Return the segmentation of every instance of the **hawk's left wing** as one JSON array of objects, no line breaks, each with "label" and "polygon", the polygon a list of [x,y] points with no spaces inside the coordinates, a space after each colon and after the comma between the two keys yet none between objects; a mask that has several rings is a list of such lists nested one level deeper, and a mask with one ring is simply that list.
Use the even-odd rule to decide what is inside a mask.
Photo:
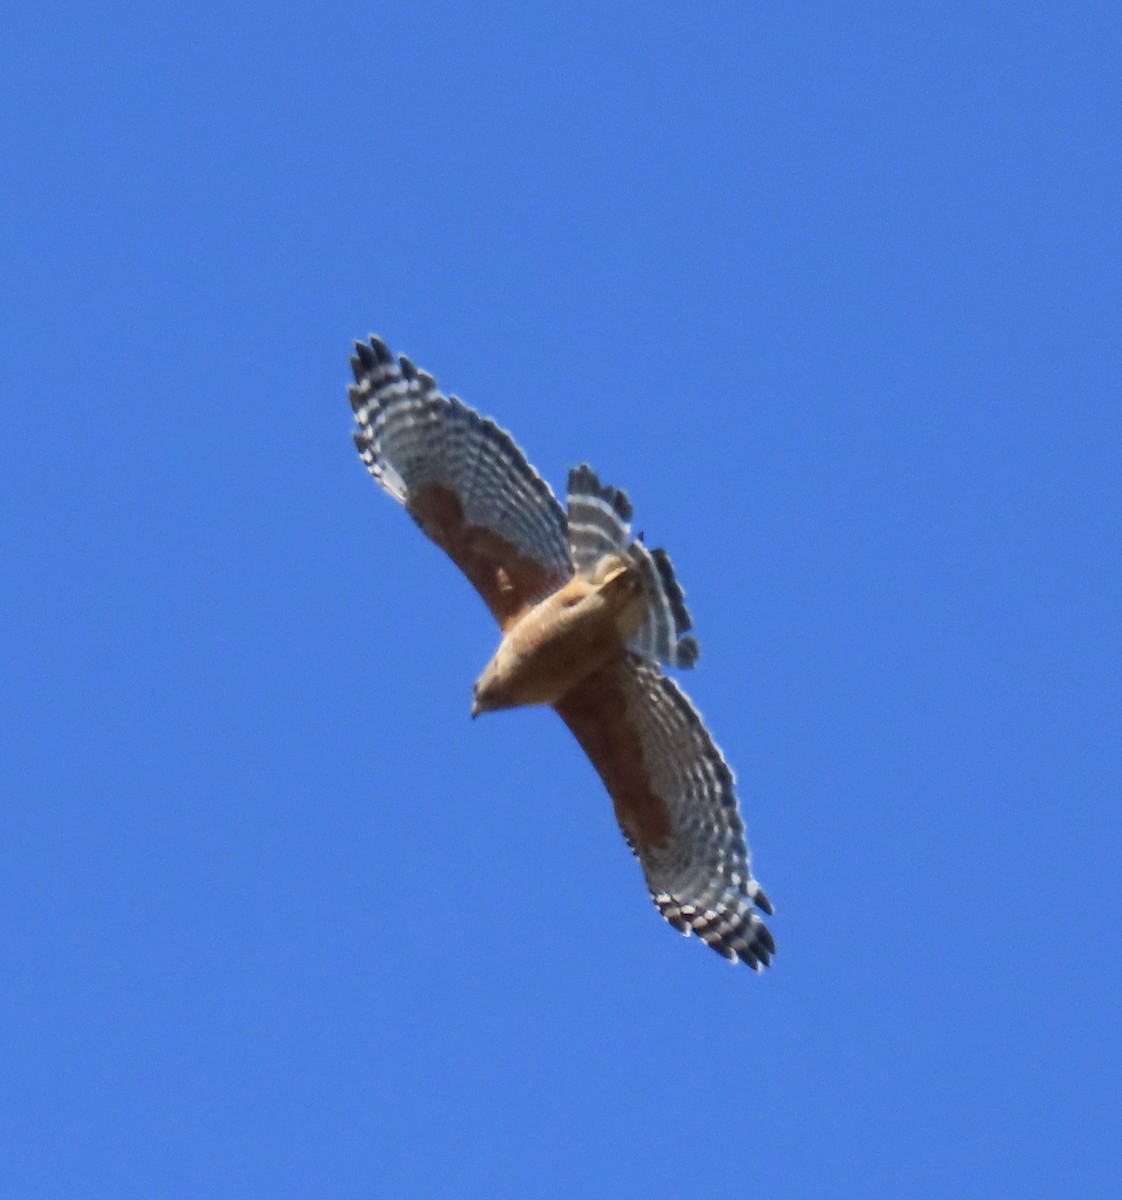
[{"label": "hawk's left wing", "polygon": [[743,961],[754,968],[767,964],[776,947],[771,934],[756,910],[771,913],[770,901],[752,874],[731,771],[695,709],[677,685],[653,663],[638,654],[628,653],[579,684],[555,707],[599,772],[612,799],[619,825],[643,868],[651,894],[662,915],[685,935],[693,932],[724,957]]},{"label": "hawk's left wing", "polygon": [[431,375],[418,370],[404,355],[395,360],[384,342],[372,336],[368,343],[358,342],[351,362],[356,382],[348,391],[358,427],[354,435],[359,454],[376,480],[408,510],[427,535],[446,551],[474,585],[504,630],[533,604],[560,588],[573,574],[565,513],[549,487],[535,471],[507,432],[454,397],[443,396]]}]

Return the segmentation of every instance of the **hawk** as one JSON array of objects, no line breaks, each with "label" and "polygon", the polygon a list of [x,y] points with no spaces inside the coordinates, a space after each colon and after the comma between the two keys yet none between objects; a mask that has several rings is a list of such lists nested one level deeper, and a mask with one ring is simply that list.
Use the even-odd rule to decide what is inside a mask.
[{"label": "hawk", "polygon": [[349,389],[358,452],[372,475],[467,576],[500,625],[501,643],[474,686],[472,715],[522,705],[551,705],[574,734],[604,782],[626,841],[641,864],[652,898],[665,919],[686,936],[692,932],[721,955],[757,969],[769,962],[776,944],[756,909],[772,914],[771,902],[753,876],[731,771],[692,704],[659,664],[690,668],[699,654],[682,593],[667,554],[630,535],[631,506],[625,493],[602,483],[587,464],[570,471],[567,513],[506,432],[455,397],[442,395],[434,378],[372,336],[357,345],[351,363],[356,382]]}]

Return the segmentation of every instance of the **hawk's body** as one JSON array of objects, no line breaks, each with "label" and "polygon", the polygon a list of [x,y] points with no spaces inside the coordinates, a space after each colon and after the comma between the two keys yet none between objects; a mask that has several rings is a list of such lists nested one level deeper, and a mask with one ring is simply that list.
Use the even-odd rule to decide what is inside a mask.
[{"label": "hawk's body", "polygon": [[568,514],[505,432],[453,397],[444,397],[432,379],[373,337],[351,359],[357,383],[350,389],[359,452],[372,473],[461,568],[484,599],[503,631],[500,645],[475,686],[473,713],[530,704],[551,704],[568,725],[604,780],[624,834],[643,867],[653,898],[665,918],[684,933],[695,932],[724,956],[756,967],[769,961],[775,944],[755,908],[771,913],[770,903],[752,875],[731,772],[688,699],[657,664],[691,667],[698,653],[683,598],[667,555],[630,539],[630,505],[624,493],[602,484],[586,465],[570,473]]},{"label": "hawk's body", "polygon": [[635,569],[614,556],[607,556],[597,565],[603,578],[591,580],[579,574],[507,626],[500,645],[476,685],[473,713],[522,705],[559,703],[586,677],[623,654],[628,638],[638,629],[644,615],[640,584]]}]

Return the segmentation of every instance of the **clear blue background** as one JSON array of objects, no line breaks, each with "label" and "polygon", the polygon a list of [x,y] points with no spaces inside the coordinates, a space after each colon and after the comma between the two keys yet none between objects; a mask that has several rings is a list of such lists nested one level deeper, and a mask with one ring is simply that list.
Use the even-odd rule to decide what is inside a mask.
[{"label": "clear blue background", "polygon": [[[3,453],[0,765],[0,1189],[5,1197],[1026,1197],[1122,1195],[1119,685],[1119,10],[1117,4],[407,4],[20,5],[6,14],[0,79]],[[777,964],[760,978],[679,937],[656,917],[595,774],[549,711],[467,720],[471,684],[497,634],[468,585],[366,476],[349,442],[348,342],[372,328],[507,427],[554,485],[582,458],[630,492],[648,541],[669,547],[688,591],[704,655],[685,683],[737,771],[758,873],[776,902]]]}]

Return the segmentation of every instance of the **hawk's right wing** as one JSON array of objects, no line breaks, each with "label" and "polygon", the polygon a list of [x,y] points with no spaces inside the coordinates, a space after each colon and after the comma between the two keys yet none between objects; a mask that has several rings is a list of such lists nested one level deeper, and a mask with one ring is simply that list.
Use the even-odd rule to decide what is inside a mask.
[{"label": "hawk's right wing", "polygon": [[653,663],[638,654],[628,653],[576,686],[556,707],[603,779],[626,839],[641,863],[652,897],[663,916],[685,935],[693,932],[724,957],[743,961],[754,968],[767,964],[776,947],[771,934],[755,909],[771,913],[770,901],[753,876],[731,772],[696,710],[676,684]]},{"label": "hawk's right wing", "polygon": [[372,336],[368,343],[358,342],[351,363],[357,381],[348,391],[358,427],[353,435],[360,454],[374,478],[410,512],[425,533],[452,557],[483,598],[503,629],[508,627],[525,610],[562,586],[573,574],[565,513],[547,484],[534,470],[508,433],[454,397],[444,397],[431,376],[419,370],[403,355],[396,361],[383,341]]}]

